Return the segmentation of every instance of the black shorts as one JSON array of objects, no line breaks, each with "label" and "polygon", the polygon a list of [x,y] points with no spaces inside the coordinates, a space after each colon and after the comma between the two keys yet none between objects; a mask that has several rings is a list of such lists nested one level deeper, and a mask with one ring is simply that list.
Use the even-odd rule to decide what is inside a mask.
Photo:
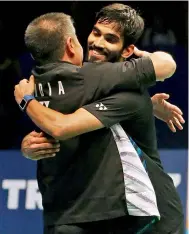
[{"label": "black shorts", "polygon": [[46,226],[44,229],[44,234],[127,234],[136,234],[151,233],[150,231],[153,224],[155,220],[153,217],[140,217],[126,216],[128,217],[124,217],[108,220],[99,221],[84,223],[72,224],[60,225],[50,226]]}]

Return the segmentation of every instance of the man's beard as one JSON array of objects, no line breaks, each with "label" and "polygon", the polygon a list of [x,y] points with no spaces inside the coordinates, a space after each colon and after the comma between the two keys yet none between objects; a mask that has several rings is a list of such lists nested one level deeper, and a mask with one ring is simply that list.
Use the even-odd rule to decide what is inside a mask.
[{"label": "man's beard", "polygon": [[92,62],[112,62],[112,63],[120,61],[121,56],[122,52],[122,50],[120,51],[107,51],[107,49],[104,53],[103,49],[99,49],[101,50],[101,54],[105,56],[106,57],[102,60],[101,60],[95,56],[90,56],[90,59],[89,56],[89,50],[94,49],[96,48],[93,48],[92,46],[88,48],[85,58],[85,61]]}]

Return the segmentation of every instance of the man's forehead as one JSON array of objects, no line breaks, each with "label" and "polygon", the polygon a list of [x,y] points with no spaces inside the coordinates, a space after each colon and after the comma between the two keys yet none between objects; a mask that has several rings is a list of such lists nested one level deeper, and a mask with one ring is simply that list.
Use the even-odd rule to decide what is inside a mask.
[{"label": "man's forehead", "polygon": [[98,22],[93,26],[98,29],[99,29],[102,34],[113,34],[119,37],[120,39],[121,35],[121,31],[120,26],[119,24],[115,22],[110,22],[105,20],[102,22]]}]

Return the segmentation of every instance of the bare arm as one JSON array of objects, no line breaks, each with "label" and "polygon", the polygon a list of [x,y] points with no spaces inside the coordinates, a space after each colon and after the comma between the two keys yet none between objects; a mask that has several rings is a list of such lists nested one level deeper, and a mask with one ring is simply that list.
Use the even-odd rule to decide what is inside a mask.
[{"label": "bare arm", "polygon": [[[63,140],[74,137],[81,134],[99,129],[103,127],[103,124],[94,116],[87,111],[82,108],[79,109],[72,114],[62,114],[53,110],[43,106],[39,102],[34,99],[29,102],[26,111],[29,116],[34,123],[42,130],[56,139]],[[35,77],[31,76],[29,82],[25,79],[21,81],[18,85],[15,86],[14,95],[17,103],[20,103],[23,98],[25,94],[32,94],[34,91],[34,78]]]},{"label": "bare arm", "polygon": [[[129,94],[129,92],[123,93],[114,94],[110,97],[107,97],[102,100],[98,100],[98,102],[90,104],[95,110],[97,116],[92,113],[85,108],[81,108],[71,114],[62,114],[44,106],[34,99],[29,102],[27,106],[26,111],[29,116],[36,125],[45,132],[55,138],[55,139],[64,140],[80,135],[84,133],[96,130],[104,127],[105,125],[107,128],[107,122],[99,121],[99,115],[102,115],[102,110],[99,109],[97,104],[102,102],[107,105],[105,111],[103,111],[103,117],[106,119],[107,115],[109,124],[112,125],[132,116],[138,109],[138,102],[135,101],[136,94]],[[26,93],[33,93],[34,87],[34,78],[31,77],[29,82],[26,80],[22,80],[19,84],[15,86],[14,94],[17,102],[19,104]],[[140,93],[137,95],[141,95]]]},{"label": "bare arm", "polygon": [[30,117],[35,124],[42,130],[50,135],[56,139],[63,140],[65,140],[87,132],[93,131],[104,127],[102,123],[94,116],[84,109],[82,108],[79,109],[75,112],[71,114],[62,114],[51,109],[45,107],[35,100],[32,100],[28,105],[26,112]]},{"label": "bare arm", "polygon": [[157,80],[164,81],[164,79],[169,78],[175,73],[176,69],[176,64],[172,56],[169,54],[165,52],[159,51],[152,53],[150,53],[146,51],[142,51],[138,49],[135,46],[134,53],[134,54],[140,57],[147,56],[148,58],[149,56],[152,61],[154,68]]},{"label": "bare arm", "polygon": [[[94,116],[87,111],[82,108],[79,109],[72,114],[62,114],[53,110],[43,106],[39,102],[34,99],[29,101],[26,111],[29,116],[34,123],[42,130],[56,139],[63,140],[74,137],[81,134],[99,129],[105,126]],[[20,81],[19,85],[15,86],[14,94],[17,103],[20,103],[25,94],[32,94],[34,91],[34,78],[35,77],[31,76],[29,82],[25,79]]]}]

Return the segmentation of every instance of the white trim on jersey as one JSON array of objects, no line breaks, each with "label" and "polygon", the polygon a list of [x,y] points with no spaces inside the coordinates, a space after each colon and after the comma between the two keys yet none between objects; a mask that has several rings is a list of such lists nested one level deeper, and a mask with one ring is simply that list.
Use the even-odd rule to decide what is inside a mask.
[{"label": "white trim on jersey", "polygon": [[134,147],[129,138],[123,129],[120,124],[115,124],[110,128],[113,134],[119,153],[122,165],[123,173],[124,174],[125,192],[126,199],[128,212],[130,215],[137,216],[156,216],[160,218],[160,214],[157,206],[157,202],[155,192],[153,186],[147,173],[145,169],[137,152]]}]

